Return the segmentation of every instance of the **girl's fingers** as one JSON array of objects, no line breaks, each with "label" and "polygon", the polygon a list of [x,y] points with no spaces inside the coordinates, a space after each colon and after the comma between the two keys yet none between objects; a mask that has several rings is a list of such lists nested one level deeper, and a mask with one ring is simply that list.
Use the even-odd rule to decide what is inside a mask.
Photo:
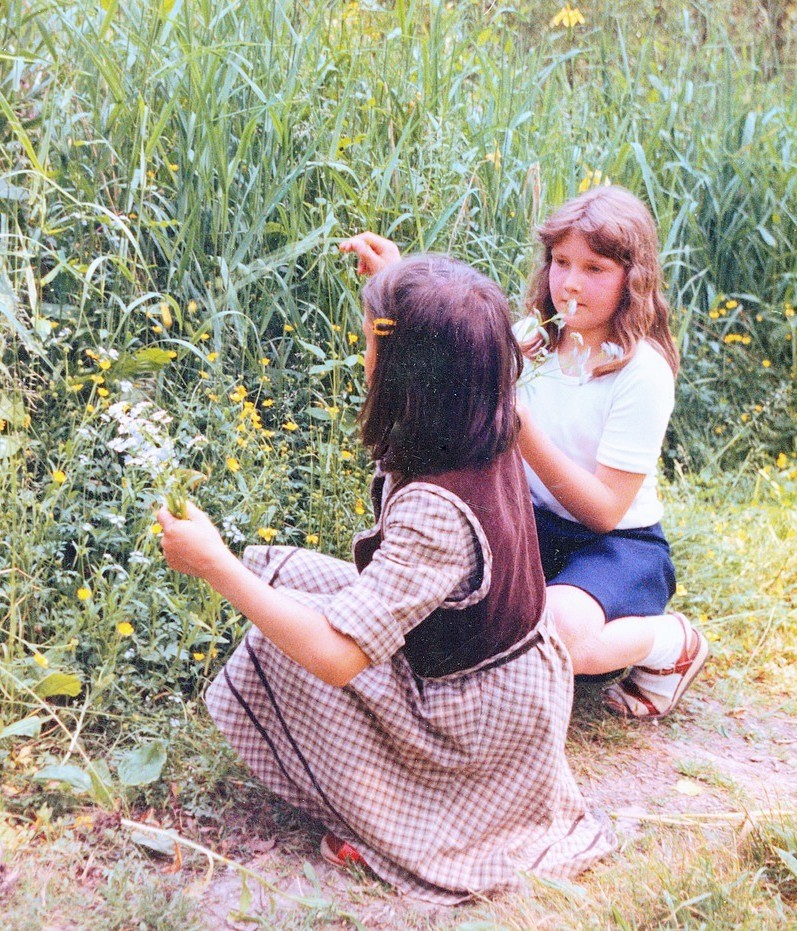
[{"label": "girl's fingers", "polygon": [[174,517],[165,505],[162,505],[157,512],[156,517],[157,522],[165,529],[171,525],[177,518]]}]

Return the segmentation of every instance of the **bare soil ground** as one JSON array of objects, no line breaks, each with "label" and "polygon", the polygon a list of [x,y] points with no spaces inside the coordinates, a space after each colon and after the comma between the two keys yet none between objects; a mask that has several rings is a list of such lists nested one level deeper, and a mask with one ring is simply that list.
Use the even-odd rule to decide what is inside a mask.
[{"label": "bare soil ground", "polygon": [[[646,832],[659,829],[657,819],[669,816],[737,813],[741,820],[733,827],[723,823],[717,831],[744,830],[741,815],[758,810],[793,811],[797,806],[797,719],[777,710],[726,707],[704,685],[688,695],[671,719],[657,724],[619,721],[604,714],[598,704],[598,684],[578,682],[570,740],[570,760],[587,799],[611,815],[622,842],[617,857],[628,856],[627,846]],[[250,880],[243,898],[240,876],[233,868],[216,874],[203,891],[208,930],[231,931],[252,927],[252,918],[258,916],[263,925],[282,928],[307,927],[308,910],[325,919],[324,928],[354,927],[344,913],[351,913],[368,929],[451,927],[467,919],[469,908],[435,910],[391,894],[388,888],[363,872],[341,871],[325,863],[318,854],[319,829],[292,818],[275,825],[264,809],[259,825],[241,811],[241,831],[248,833],[246,865],[301,903],[267,893]]]}]

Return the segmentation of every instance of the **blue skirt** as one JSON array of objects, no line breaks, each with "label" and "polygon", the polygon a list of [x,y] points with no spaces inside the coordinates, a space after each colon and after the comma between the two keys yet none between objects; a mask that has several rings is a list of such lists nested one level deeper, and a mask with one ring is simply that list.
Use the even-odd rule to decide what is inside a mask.
[{"label": "blue skirt", "polygon": [[610,531],[604,534],[593,532],[583,525],[563,518],[546,509],[534,506],[543,571],[548,585],[570,585],[581,589],[590,595],[601,605],[608,621],[627,616],[652,616],[662,614],[675,591],[675,571],[670,555],[670,549],[659,523],[649,527]]}]

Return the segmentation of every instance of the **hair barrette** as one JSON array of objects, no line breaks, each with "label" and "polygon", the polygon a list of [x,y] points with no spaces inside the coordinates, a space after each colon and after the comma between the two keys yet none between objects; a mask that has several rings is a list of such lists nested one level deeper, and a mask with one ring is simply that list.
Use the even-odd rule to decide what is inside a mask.
[{"label": "hair barrette", "polygon": [[375,318],[372,323],[372,330],[375,335],[380,336],[389,336],[394,332],[396,325],[396,320],[389,318]]}]

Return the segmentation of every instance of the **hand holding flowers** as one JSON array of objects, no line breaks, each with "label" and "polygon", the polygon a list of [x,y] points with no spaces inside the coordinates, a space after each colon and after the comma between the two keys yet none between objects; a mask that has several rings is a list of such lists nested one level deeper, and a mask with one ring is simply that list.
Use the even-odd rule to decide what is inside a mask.
[{"label": "hand holding flowers", "polygon": [[179,518],[173,515],[167,505],[162,506],[157,514],[157,520],[163,530],[162,547],[167,563],[171,568],[188,575],[203,578],[209,581],[220,571],[224,572],[224,566],[235,558],[224,542],[218,531],[205,513],[190,502],[185,502],[185,518]]}]

